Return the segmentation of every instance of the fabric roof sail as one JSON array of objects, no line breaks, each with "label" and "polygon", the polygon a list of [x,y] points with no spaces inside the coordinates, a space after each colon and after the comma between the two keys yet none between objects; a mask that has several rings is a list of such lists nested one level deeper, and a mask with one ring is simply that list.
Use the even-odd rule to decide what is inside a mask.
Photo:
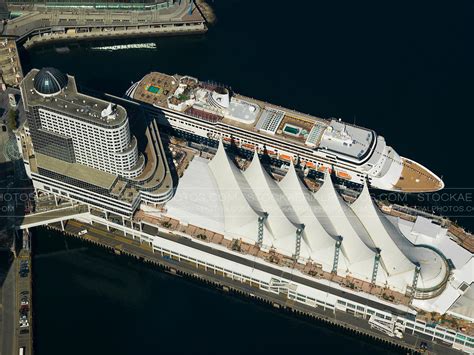
[{"label": "fabric roof sail", "polygon": [[[297,216],[298,222],[305,225],[303,239],[310,249],[312,261],[322,265],[324,271],[331,271],[333,266],[337,235],[334,228],[325,228],[320,221],[327,218],[312,194],[297,175],[295,168],[292,163],[287,173],[279,185]],[[338,269],[341,273],[345,273],[347,269],[345,262],[342,255],[338,264]]]},{"label": "fabric roof sail", "polygon": [[373,260],[375,253],[370,244],[368,247],[369,238],[365,230],[359,228],[356,230],[353,224],[354,218],[349,219],[347,213],[346,204],[336,191],[328,173],[326,173],[324,183],[314,195],[319,204],[326,214],[331,224],[339,235],[343,238],[342,245],[342,249],[344,254],[350,263],[366,260]]},{"label": "fabric roof sail", "polygon": [[[257,153],[245,172],[241,171],[227,155],[221,141],[216,154],[208,166],[211,175],[214,179],[222,205],[225,235],[229,238],[240,238],[252,245],[258,241],[259,218],[264,218],[262,247],[267,248],[274,247],[279,253],[304,259],[310,259],[320,265],[326,271],[332,271],[337,240],[342,237],[341,252],[337,266],[337,274],[350,276],[371,282],[376,259],[377,248],[380,250],[380,264],[375,282],[403,292],[412,284],[416,265],[421,267],[417,288],[439,287],[445,282],[449,269],[442,255],[422,245],[413,245],[381,212],[371,199],[367,185],[365,186],[357,200],[351,205],[347,204],[335,189],[330,176],[326,173],[324,183],[316,193],[312,193],[298,176],[295,167],[291,165],[285,177],[278,184],[262,166]],[[302,229],[301,244],[297,243],[297,229]]]},{"label": "fabric roof sail", "polygon": [[330,247],[334,248],[336,241],[336,235],[330,235],[323,227],[319,221],[320,215],[317,204],[310,192],[299,178],[297,175],[295,168],[292,164],[284,178],[279,184],[286,197],[291,204],[295,212],[300,223],[305,225],[306,240],[312,250],[317,249],[324,249]]},{"label": "fabric roof sail", "polygon": [[[228,157],[223,146],[221,141],[215,157],[209,163],[209,167],[216,181],[223,206],[224,212],[224,222],[226,232],[242,238],[256,242],[258,238],[257,232],[258,230],[258,218],[264,216],[263,212],[256,201],[248,202],[251,198],[249,190],[244,186],[242,186],[243,178],[240,171]],[[264,244],[272,245],[274,239],[267,227],[264,227]]]},{"label": "fabric roof sail", "polygon": [[355,202],[352,203],[351,208],[364,226],[377,247],[381,250],[381,260],[385,270],[389,276],[391,276],[415,270],[415,266],[399,248],[390,235],[390,233],[397,233],[394,227],[378,209],[373,202],[368,189],[367,184],[364,184],[363,190]]},{"label": "fabric roof sail", "polygon": [[275,239],[274,243],[275,247],[284,249],[285,251],[294,253],[296,245],[296,233],[297,229],[302,227],[296,218],[296,215],[277,183],[264,169],[261,164],[257,153],[255,153],[250,165],[243,174],[248,183],[252,188],[254,197],[258,200],[260,206],[268,215],[266,223],[268,227]]}]

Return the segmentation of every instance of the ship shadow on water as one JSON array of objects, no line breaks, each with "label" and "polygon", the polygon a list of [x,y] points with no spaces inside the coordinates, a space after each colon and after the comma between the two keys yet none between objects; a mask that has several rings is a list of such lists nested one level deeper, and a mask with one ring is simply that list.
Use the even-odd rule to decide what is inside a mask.
[{"label": "ship shadow on water", "polygon": [[[142,36],[132,36],[113,38],[96,38],[74,39],[68,39],[60,40],[35,46],[27,50],[21,45],[18,46],[19,53],[22,60],[22,65],[28,67],[29,59],[29,51],[33,51],[37,54],[54,52],[60,55],[65,55],[71,52],[81,50],[86,51],[100,51],[111,52],[128,50],[141,51],[155,51],[159,50],[160,42],[175,37],[180,37],[185,38],[189,41],[190,39],[178,33],[171,33],[169,34]],[[193,34],[193,40],[201,41],[205,39],[204,34]]]}]

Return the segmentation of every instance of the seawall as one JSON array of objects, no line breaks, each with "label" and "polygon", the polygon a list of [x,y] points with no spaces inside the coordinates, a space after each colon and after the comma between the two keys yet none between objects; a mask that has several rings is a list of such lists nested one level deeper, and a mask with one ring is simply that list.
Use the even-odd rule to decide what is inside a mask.
[{"label": "seawall", "polygon": [[[285,312],[294,314],[298,316],[313,319],[338,329],[384,343],[389,344],[405,352],[416,352],[419,345],[417,338],[407,334],[404,339],[392,338],[384,334],[377,332],[370,328],[366,319],[354,317],[350,314],[336,310],[319,307],[315,308],[290,299],[284,294],[276,294],[260,289],[254,284],[232,279],[222,273],[216,272],[200,265],[183,260],[179,260],[170,255],[154,252],[151,246],[113,232],[107,232],[104,226],[99,226],[94,222],[94,227],[74,221],[74,225],[66,224],[64,232],[59,224],[48,227],[63,232],[68,236],[80,238],[95,245],[113,252],[118,255],[123,255],[137,259],[145,263],[153,265],[171,274],[197,280],[208,285],[239,296],[252,299]],[[434,353],[457,353],[454,349],[440,345],[438,349],[432,349]],[[86,227],[90,232],[80,236],[76,233]]]}]

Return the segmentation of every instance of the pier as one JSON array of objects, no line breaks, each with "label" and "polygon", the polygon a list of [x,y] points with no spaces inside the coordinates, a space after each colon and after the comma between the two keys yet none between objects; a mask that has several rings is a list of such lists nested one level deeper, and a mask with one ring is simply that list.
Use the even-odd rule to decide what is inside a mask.
[{"label": "pier", "polygon": [[[124,37],[136,37],[189,33],[203,33],[207,31],[206,21],[195,5],[190,12],[190,4],[186,1],[181,1],[164,8],[144,10],[112,9],[103,9],[74,7],[60,8],[52,8],[30,7],[25,10],[22,6],[18,11],[22,14],[6,23],[2,35],[6,37],[14,38],[28,48],[38,44],[64,40],[98,39]],[[17,6],[10,6],[13,10]]]},{"label": "pier", "polygon": [[[173,275],[194,279],[221,290],[265,304],[276,309],[321,322],[331,327],[353,333],[388,344],[408,352],[418,352],[422,342],[428,342],[430,353],[437,354],[454,354],[459,353],[449,345],[442,342],[434,342],[430,337],[414,332],[405,332],[403,339],[393,338],[372,329],[368,323],[368,316],[364,315],[358,316],[330,307],[312,307],[292,299],[290,294],[283,292],[269,292],[262,289],[258,283],[214,269],[209,265],[203,265],[172,253],[168,253],[158,250],[144,239],[132,235],[110,225],[105,225],[95,222],[91,224],[75,220],[70,220],[62,225],[58,223],[52,224],[47,227],[63,232],[66,236],[80,238],[99,247],[104,248],[118,255],[135,258],[147,264],[153,265]],[[82,232],[87,229],[87,233]]]},{"label": "pier", "polygon": [[2,84],[10,86],[18,86],[23,77],[18,51],[20,47],[27,49],[37,46],[55,43],[67,43],[71,41],[90,41],[120,39],[132,39],[169,36],[204,34],[207,30],[208,21],[204,16],[214,19],[211,8],[201,0],[198,4],[184,0],[173,2],[164,2],[151,9],[139,8],[85,8],[71,4],[67,7],[50,7],[32,4],[24,5],[6,2],[10,11],[17,16],[0,23],[0,53],[2,57],[0,68],[2,72]]}]

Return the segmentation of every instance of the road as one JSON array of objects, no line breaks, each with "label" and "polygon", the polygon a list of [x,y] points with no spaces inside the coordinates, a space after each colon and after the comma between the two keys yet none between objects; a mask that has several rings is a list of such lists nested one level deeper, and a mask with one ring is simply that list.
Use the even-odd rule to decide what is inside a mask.
[{"label": "road", "polygon": [[[17,274],[16,278],[17,282],[17,296],[16,298],[17,302],[15,306],[16,321],[17,343],[17,347],[25,347],[25,355],[32,355],[32,325],[31,298],[32,294],[31,285],[31,262],[30,253],[25,250],[21,250],[19,257],[15,261],[17,264],[17,269],[20,270],[20,261],[27,261],[30,269],[29,275],[25,277],[21,277]],[[28,313],[28,320],[29,326],[27,327],[20,328],[19,323],[19,319],[20,299],[26,297],[30,311]]]},{"label": "road", "polygon": [[1,311],[0,330],[0,355],[9,355],[14,354],[14,350],[16,350],[16,294],[15,290],[16,278],[16,265],[14,261],[11,266],[4,283],[2,286],[2,304],[0,305]]}]

